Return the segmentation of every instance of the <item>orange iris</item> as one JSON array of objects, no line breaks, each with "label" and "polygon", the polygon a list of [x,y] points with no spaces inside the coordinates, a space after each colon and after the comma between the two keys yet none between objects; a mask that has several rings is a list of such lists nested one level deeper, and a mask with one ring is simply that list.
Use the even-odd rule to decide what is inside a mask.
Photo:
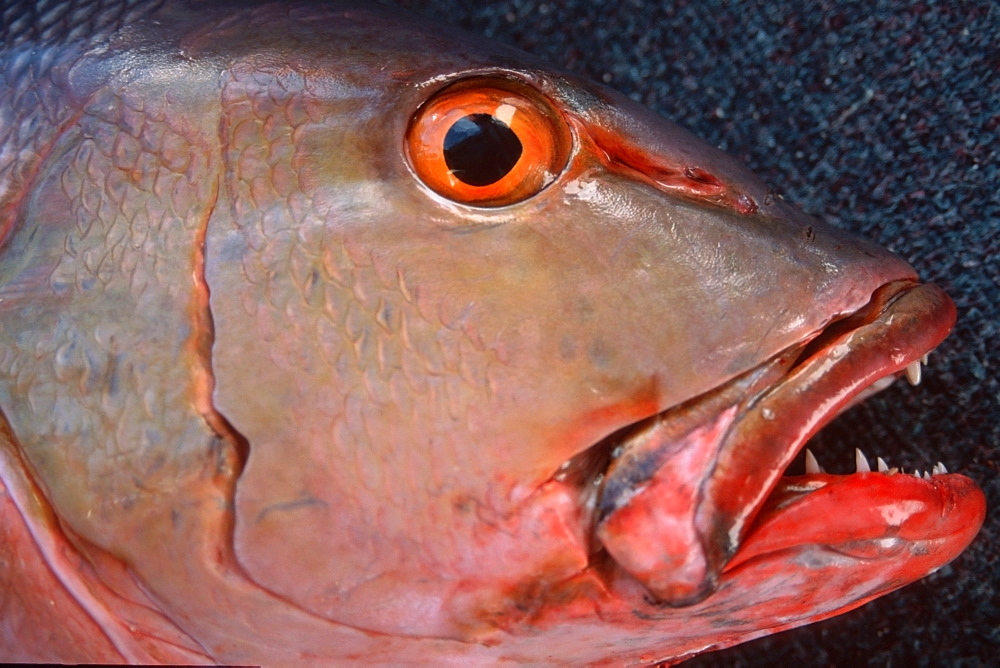
[{"label": "orange iris", "polygon": [[527,199],[538,193],[556,178],[566,165],[572,143],[570,132],[560,116],[546,100],[523,84],[501,79],[474,79],[454,84],[437,93],[418,110],[408,130],[406,143],[409,160],[415,172],[424,183],[442,196],[460,203],[485,207],[505,206]]}]

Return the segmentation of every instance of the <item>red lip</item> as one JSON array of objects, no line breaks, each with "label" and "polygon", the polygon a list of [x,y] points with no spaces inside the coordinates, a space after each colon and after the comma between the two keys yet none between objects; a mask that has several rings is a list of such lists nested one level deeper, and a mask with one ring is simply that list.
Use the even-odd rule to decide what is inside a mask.
[{"label": "red lip", "polygon": [[[972,481],[965,476],[953,474],[938,474],[923,478],[893,470],[885,473],[874,472],[845,475],[816,474],[782,478],[765,503],[741,547],[723,570],[731,571],[758,557],[804,544],[824,545],[834,551],[868,560],[894,557],[911,544],[923,541],[927,546],[919,556],[928,557],[932,551],[942,564],[958,555],[976,534],[985,514],[985,498]],[[927,572],[913,568],[913,580]]]},{"label": "red lip", "polygon": [[[971,482],[960,476],[935,476],[929,481],[878,473],[849,477],[847,482],[831,480],[831,476],[808,476],[797,481],[800,491],[793,494],[793,483],[779,482],[786,467],[813,434],[879,380],[898,374],[942,342],[955,321],[955,307],[938,287],[897,280],[879,289],[865,308],[828,326],[815,337],[707,395],[639,423],[619,437],[619,454],[607,469],[597,512],[595,535],[620,568],[642,583],[658,601],[672,605],[691,605],[715,591],[721,574],[728,568],[774,548],[805,542],[844,543],[911,530],[932,538],[958,532],[955,524],[982,522],[982,496]],[[886,511],[857,517],[857,522],[828,527],[822,515],[836,512],[846,493]],[[923,508],[949,509],[946,517],[936,524],[921,520]],[[822,494],[806,494],[809,485],[826,488]]]}]

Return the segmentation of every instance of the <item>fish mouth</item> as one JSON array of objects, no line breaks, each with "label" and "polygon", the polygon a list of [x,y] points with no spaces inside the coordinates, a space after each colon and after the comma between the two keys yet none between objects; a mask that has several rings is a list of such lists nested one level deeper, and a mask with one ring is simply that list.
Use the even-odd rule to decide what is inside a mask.
[{"label": "fish mouth", "polygon": [[[806,476],[785,476],[786,469],[811,436],[842,411],[904,375],[918,383],[921,362],[948,334],[955,320],[955,306],[948,296],[936,286],[902,279],[877,288],[866,307],[834,321],[805,340],[708,393],[622,428],[564,466],[559,475],[584,481],[584,500],[592,526],[592,551],[609,555],[611,568],[639,581],[658,604],[677,606],[696,604],[716,590],[724,573],[757,554],[796,543],[834,542],[837,536],[823,535],[824,528],[789,521],[797,504],[817,490],[869,488],[886,499],[913,494],[914,476],[900,475],[880,462],[876,473],[866,474],[867,460],[858,462],[859,473],[849,476],[827,476],[810,462]],[[943,466],[935,467],[933,478],[966,478],[943,475]],[[878,532],[899,530],[874,520]]]}]

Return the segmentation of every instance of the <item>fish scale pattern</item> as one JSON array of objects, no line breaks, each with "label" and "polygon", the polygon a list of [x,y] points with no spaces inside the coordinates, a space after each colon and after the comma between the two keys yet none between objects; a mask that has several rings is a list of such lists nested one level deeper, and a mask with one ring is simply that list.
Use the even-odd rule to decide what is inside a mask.
[{"label": "fish scale pattern", "polygon": [[[334,618],[345,613],[341,597],[363,585],[375,587],[389,565],[412,563],[420,567],[455,568],[440,559],[459,559],[477,508],[456,498],[463,486],[454,473],[474,480],[482,465],[475,450],[421,427],[475,418],[475,405],[488,399],[490,390],[482,346],[456,325],[446,327],[437,304],[423,304],[403,265],[356,238],[384,223],[385,212],[370,203],[373,178],[363,178],[366,166],[338,160],[336,119],[357,115],[350,96],[311,97],[307,91],[325,86],[288,67],[259,62],[237,64],[224,75],[222,138],[227,177],[220,203],[230,208],[229,223],[221,212],[211,224],[207,273],[216,328],[217,403],[250,445],[249,461],[237,489],[238,514],[254,520],[237,523],[237,551],[256,578],[280,593],[307,600],[310,609]],[[284,589],[281,564],[293,555],[310,563],[320,585],[328,576],[337,583],[320,589],[316,582],[298,583],[309,591]],[[260,409],[241,392],[248,373],[274,379]],[[294,484],[273,484],[283,478],[308,481],[293,497],[276,499],[255,492],[268,487],[296,491]],[[411,513],[414,502],[430,519],[424,523],[434,535],[414,537]],[[356,198],[327,199],[322,186],[332,180],[341,188],[359,188]],[[427,468],[426,450],[415,444],[426,444],[449,468]],[[323,135],[329,157],[315,159],[316,135]],[[262,405],[276,400],[285,408],[281,417]],[[350,175],[336,180],[317,171],[326,168]],[[417,402],[441,416],[415,414]],[[242,269],[235,282],[229,268],[238,261]],[[288,443],[295,443],[300,455],[288,457]],[[240,363],[248,355],[255,357],[255,367]],[[337,513],[337,507],[352,507],[352,514]],[[266,554],[253,548],[271,544]],[[303,532],[302,522],[317,529]]]},{"label": "fish scale pattern", "polygon": [[0,11],[3,41],[8,46],[29,43],[36,45],[54,42],[99,44],[105,42],[122,26],[140,19],[159,8],[163,3],[159,0],[128,0],[121,2],[114,0],[16,0],[6,2]]},{"label": "fish scale pattern", "polygon": [[[72,89],[69,78],[72,67],[88,51],[104,49],[109,38],[122,26],[141,19],[160,6],[162,2],[145,0],[118,2],[106,0],[13,1],[0,7],[0,37],[3,85],[0,89],[0,244],[9,230],[19,202],[58,130],[81,109],[65,95]],[[74,91],[79,98],[85,98],[89,91],[85,88]]]},{"label": "fish scale pattern", "polygon": [[[108,530],[111,517],[119,518],[142,500],[179,487],[179,481],[204,467],[201,460],[216,438],[189,400],[192,377],[202,363],[192,313],[198,288],[193,280],[196,240],[206,224],[215,192],[206,153],[192,148],[215,139],[212,123],[187,124],[177,102],[161,91],[142,91],[142,98],[107,87],[96,90],[74,119],[74,127],[53,139],[52,158],[36,169],[34,195],[19,208],[17,229],[4,252],[22,257],[11,282],[32,290],[16,317],[0,322],[0,336],[10,361],[0,369],[0,399],[28,457],[55,504],[76,529],[106,547],[125,539]],[[170,359],[149,355],[150,350],[171,350]],[[120,476],[122,468],[132,470],[135,476]],[[150,416],[169,416],[160,424]]]},{"label": "fish scale pattern", "polygon": [[78,111],[63,98],[65,87],[59,74],[80,56],[76,49],[60,50],[48,49],[49,56],[40,60],[32,49],[26,46],[3,51],[1,56],[3,84],[0,88],[0,244],[9,235],[19,205],[28,190],[29,185],[60,126]]}]

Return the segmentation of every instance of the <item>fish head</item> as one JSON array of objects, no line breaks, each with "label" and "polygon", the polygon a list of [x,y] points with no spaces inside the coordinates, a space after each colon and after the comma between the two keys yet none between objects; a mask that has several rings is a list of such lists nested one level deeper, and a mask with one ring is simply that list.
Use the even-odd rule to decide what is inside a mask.
[{"label": "fish head", "polygon": [[[214,326],[214,404],[249,444],[249,459],[236,488],[236,554],[256,580],[320,614],[377,630],[474,638],[568,597],[594,588],[613,601],[617,576],[634,578],[646,591],[638,600],[685,607],[716,594],[771,490],[805,439],[871,384],[917,361],[944,337],[955,318],[952,303],[896,256],[796,211],[730,158],[616,93],[452,34],[431,37],[408,22],[380,24],[378,41],[363,20],[328,38],[328,22],[295,24],[310,47],[269,60],[258,45],[227,74],[224,141],[234,163],[228,199],[235,214],[206,260]],[[479,184],[448,163],[447,135],[469,119],[483,119],[514,135],[519,153]],[[275,146],[262,133],[298,105],[305,109],[302,124],[282,128],[287,174],[265,160],[242,160],[255,146]],[[481,127],[469,130],[488,157],[468,151],[469,172],[503,160],[500,140]],[[971,538],[954,515],[913,548],[953,535]],[[971,495],[964,482],[915,483],[900,477],[899,491],[936,485]],[[847,539],[897,542],[898,517],[877,535]],[[797,548],[785,546],[757,559],[785,564]],[[255,120],[262,134],[238,132]],[[286,194],[278,177],[297,186]]]},{"label": "fish head", "polygon": [[206,461],[228,452],[231,469],[193,466],[177,480],[212,475],[213,513],[179,493],[169,525],[215,540],[219,549],[159,554],[156,545],[132,548],[127,561],[159,599],[184,599],[178,580],[160,579],[180,557],[195,569],[222,564],[287,607],[371,634],[476,643],[525,660],[555,652],[592,661],[617,652],[652,661],[678,657],[835,614],[923,575],[956,556],[974,536],[984,512],[982,495],[966,477],[941,474],[925,480],[899,474],[781,476],[807,439],[837,413],[921,359],[945,337],[956,316],[951,300],[898,257],[795,210],[731,158],[619,94],[542,65],[524,54],[434,25],[360,6],[292,5],[219,10],[197,23],[167,13],[159,19],[177,30],[178,53],[214,86],[192,95],[215,135],[205,228],[195,258],[200,314],[192,318],[202,365],[187,392],[218,438]]}]

